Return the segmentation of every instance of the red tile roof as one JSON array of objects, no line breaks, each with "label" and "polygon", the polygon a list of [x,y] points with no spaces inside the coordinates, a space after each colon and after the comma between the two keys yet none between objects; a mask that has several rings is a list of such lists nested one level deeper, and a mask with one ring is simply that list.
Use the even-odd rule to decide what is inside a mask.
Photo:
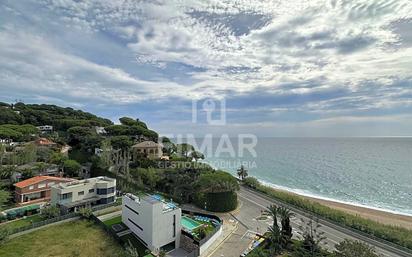
[{"label": "red tile roof", "polygon": [[41,145],[54,145],[57,144],[52,141],[46,138],[38,138],[35,142],[36,144]]},{"label": "red tile roof", "polygon": [[57,177],[49,176],[37,176],[19,182],[13,185],[16,187],[20,188],[24,188],[31,185],[36,184],[45,180],[50,180],[62,182],[68,182],[73,180],[75,179]]}]

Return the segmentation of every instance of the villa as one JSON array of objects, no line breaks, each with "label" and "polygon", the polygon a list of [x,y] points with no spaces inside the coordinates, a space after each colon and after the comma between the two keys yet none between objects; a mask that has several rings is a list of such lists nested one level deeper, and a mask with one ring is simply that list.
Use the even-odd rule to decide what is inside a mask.
[{"label": "villa", "polygon": [[163,155],[162,149],[163,147],[162,145],[152,141],[143,141],[132,146],[133,155],[133,159],[136,159],[136,155],[141,154],[145,156],[150,159],[158,159],[162,157]]},{"label": "villa", "polygon": [[15,202],[21,205],[29,204],[39,202],[46,202],[51,200],[51,187],[58,184],[73,181],[73,179],[49,176],[37,176],[19,182],[14,184],[15,188]]},{"label": "villa", "polygon": [[89,207],[95,205],[113,203],[116,199],[116,179],[105,177],[96,177],[92,178],[70,182],[52,186],[51,191],[51,204],[56,205],[60,208],[63,213],[67,213],[72,211],[76,211],[82,207]]},{"label": "villa", "polygon": [[162,200],[160,196],[154,195],[145,195],[139,197],[131,194],[127,194],[123,197],[122,214],[122,221],[140,240],[147,248],[154,252],[158,252],[162,249],[168,251],[179,248],[181,235],[181,219],[182,211],[173,203]]},{"label": "villa", "polygon": [[46,138],[37,138],[39,139],[35,140],[35,144],[40,147],[54,147],[58,145],[54,142]]},{"label": "villa", "polygon": [[52,132],[53,130],[53,126],[47,125],[43,125],[45,126],[38,126],[37,128],[41,133]]}]

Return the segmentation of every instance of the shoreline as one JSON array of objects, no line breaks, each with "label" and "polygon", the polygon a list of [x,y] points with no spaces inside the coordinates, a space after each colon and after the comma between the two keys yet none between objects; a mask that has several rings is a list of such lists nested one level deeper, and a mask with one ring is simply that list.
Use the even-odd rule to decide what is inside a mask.
[{"label": "shoreline", "polygon": [[310,201],[315,202],[333,209],[339,210],[350,214],[371,220],[384,224],[389,225],[398,226],[412,230],[412,216],[404,214],[396,213],[371,207],[357,205],[343,202],[335,200],[322,198],[314,196],[309,196],[304,194],[300,194],[291,190],[288,190],[264,181],[259,180],[264,186],[268,186],[274,190],[290,194],[301,197]]}]

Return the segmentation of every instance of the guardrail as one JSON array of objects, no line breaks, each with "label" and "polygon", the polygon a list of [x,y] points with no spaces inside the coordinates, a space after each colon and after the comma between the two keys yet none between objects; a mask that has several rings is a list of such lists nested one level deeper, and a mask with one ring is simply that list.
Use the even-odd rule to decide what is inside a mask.
[{"label": "guardrail", "polygon": [[274,197],[265,194],[252,188],[242,185],[243,188],[260,196],[279,205],[286,207],[295,212],[299,214],[308,218],[316,217],[321,223],[341,232],[349,235],[358,239],[366,242],[377,247],[379,247],[404,257],[412,257],[412,250],[388,241],[375,236],[339,223],[313,212],[290,204]]}]

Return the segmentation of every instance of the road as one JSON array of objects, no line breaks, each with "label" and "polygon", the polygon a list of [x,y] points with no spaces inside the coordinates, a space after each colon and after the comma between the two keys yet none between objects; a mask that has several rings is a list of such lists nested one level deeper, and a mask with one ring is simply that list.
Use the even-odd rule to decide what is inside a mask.
[{"label": "road", "polygon": [[[238,253],[233,251],[233,240],[246,246],[245,241],[251,241],[249,235],[253,235],[253,232],[264,233],[272,222],[272,220],[267,220],[261,221],[255,218],[260,216],[262,211],[266,209],[266,207],[272,204],[280,205],[280,203],[274,201],[274,200],[248,189],[242,187],[238,194],[241,202],[240,210],[231,215],[240,223],[239,231],[232,236],[234,238],[229,238],[228,243],[222,245],[218,252],[212,256],[239,256]],[[376,251],[380,254],[387,257],[403,257],[412,256],[411,254],[373,240],[357,234],[352,231],[340,227],[323,220],[319,220],[318,222],[321,227],[317,230],[324,232],[324,234],[327,238],[324,242],[323,247],[330,250],[334,250],[334,245],[346,239],[361,240],[375,247]],[[291,221],[292,225],[294,228],[294,236],[298,238],[302,232],[299,228],[300,226],[305,224],[310,220],[310,216],[306,215],[303,215],[292,209],[296,216]],[[227,249],[232,249],[231,252]],[[242,250],[246,249],[245,246]]]}]

